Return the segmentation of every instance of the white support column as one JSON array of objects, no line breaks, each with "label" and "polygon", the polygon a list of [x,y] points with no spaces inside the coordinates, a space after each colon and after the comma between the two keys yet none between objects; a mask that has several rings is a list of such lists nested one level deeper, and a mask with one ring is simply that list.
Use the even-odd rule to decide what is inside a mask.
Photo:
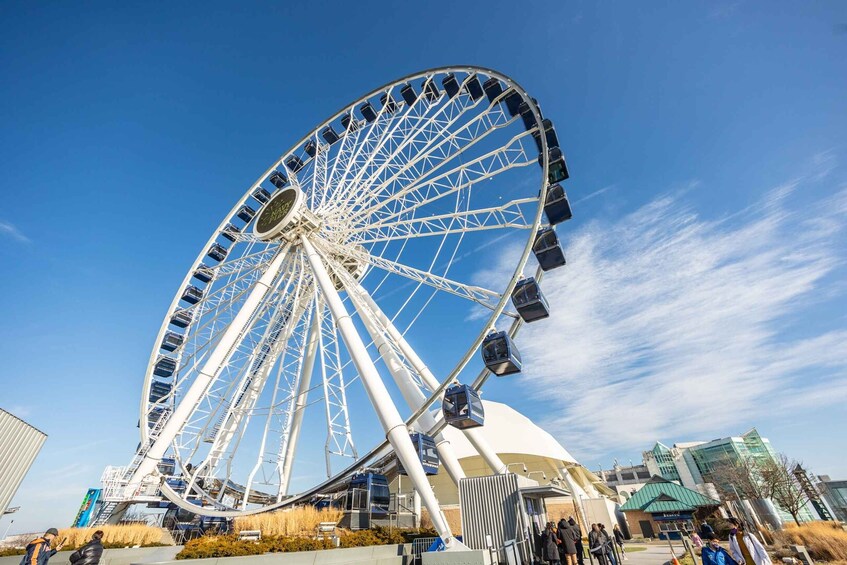
[{"label": "white support column", "polygon": [[[376,314],[364,306],[364,298],[369,295],[357,284],[349,294],[364,324],[409,407],[415,412],[425,403],[426,397],[414,382],[413,378],[395,350],[393,345],[386,339],[385,334],[374,318]],[[450,477],[457,486],[460,479],[465,478],[465,474],[454,452],[450,443],[440,432],[433,438],[441,461]],[[420,431],[425,432],[435,427],[437,421],[428,410],[422,414],[416,427]]]},{"label": "white support column", "polygon": [[[415,370],[421,377],[425,385],[432,391],[436,390],[440,385],[440,383],[404,337],[364,289],[357,285],[358,295],[362,297],[381,325],[385,328],[393,342],[397,344],[403,354],[409,361]],[[490,468],[494,474],[502,474],[507,472],[507,466],[500,458],[479,429],[471,428],[462,431],[468,440]]]},{"label": "white support column", "polygon": [[241,308],[200,370],[178,406],[171,415],[157,438],[145,455],[144,459],[139,465],[129,479],[125,492],[126,498],[131,498],[134,492],[143,479],[154,471],[158,463],[184,424],[190,417],[206,390],[218,377],[223,367],[227,364],[250,322],[255,312],[270,289],[285,264],[289,245],[281,249],[260,278],[244,302]]},{"label": "white support column", "polygon": [[323,260],[307,238],[301,236],[301,241],[319,287],[335,320],[336,324],[359,374],[363,385],[382,425],[388,440],[406,470],[416,489],[420,493],[436,530],[443,541],[447,550],[467,549],[453,535],[424,472],[403,420],[392,400],[355,326],[328,273]]},{"label": "white support column", "polygon": [[320,329],[320,316],[318,310],[320,306],[316,294],[314,300],[314,308],[302,367],[289,436],[284,457],[280,488],[280,494],[285,496],[288,492],[295,453],[303,418],[315,360]]}]

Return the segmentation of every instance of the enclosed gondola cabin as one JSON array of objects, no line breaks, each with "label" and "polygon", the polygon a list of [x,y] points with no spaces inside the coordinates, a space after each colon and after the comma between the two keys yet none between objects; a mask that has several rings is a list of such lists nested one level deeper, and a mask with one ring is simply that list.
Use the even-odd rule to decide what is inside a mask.
[{"label": "enclosed gondola cabin", "polygon": [[186,328],[191,323],[192,319],[192,313],[188,311],[184,310],[176,310],[171,317],[170,322],[171,325],[181,328]]},{"label": "enclosed gondola cabin", "polygon": [[240,233],[240,229],[231,223],[227,223],[227,225],[223,228],[221,232],[221,236],[228,240],[232,242],[236,241]]},{"label": "enclosed gondola cabin", "polygon": [[350,511],[354,510],[368,512],[373,516],[387,516],[390,505],[390,493],[387,476],[372,472],[366,472],[353,475],[349,484],[344,509]]},{"label": "enclosed gondola cabin", "polygon": [[437,101],[440,95],[438,88],[431,77],[425,83],[423,87],[423,92],[427,99],[431,102]]},{"label": "enclosed gondola cabin", "polygon": [[282,189],[286,184],[288,180],[286,176],[278,170],[273,171],[269,177],[269,181],[278,189]]},{"label": "enclosed gondola cabin", "polygon": [[149,397],[149,402],[153,403],[157,402],[166,396],[171,392],[172,384],[159,381],[153,381],[150,388]]},{"label": "enclosed gondola cabin", "polygon": [[360,112],[367,122],[371,123],[375,121],[377,116],[376,112],[370,102],[366,102],[359,107]]},{"label": "enclosed gondola cabin", "polygon": [[197,287],[192,285],[188,285],[184,290],[181,296],[181,300],[189,304],[195,304],[201,300],[203,296],[203,291]]},{"label": "enclosed gondola cabin", "polygon": [[321,135],[327,143],[331,145],[338,141],[341,138],[330,124],[321,130]]},{"label": "enclosed gondola cabin", "polygon": [[459,93],[460,87],[454,73],[450,73],[442,79],[442,85],[449,98],[453,98]]},{"label": "enclosed gondola cabin", "polygon": [[219,262],[225,260],[227,253],[227,249],[220,245],[221,244],[214,243],[207,252],[207,256],[214,260]]},{"label": "enclosed gondola cabin", "polygon": [[314,141],[310,140],[305,144],[304,149],[309,157],[314,158],[317,153],[317,145]]},{"label": "enclosed gondola cabin", "polygon": [[483,87],[482,86],[477,75],[473,75],[465,81],[465,87],[467,91],[473,100],[476,101],[483,97],[484,95]]},{"label": "enclosed gondola cabin", "polygon": [[213,270],[205,264],[202,264],[193,272],[192,277],[203,283],[207,283],[211,281],[214,275]]},{"label": "enclosed gondola cabin", "polygon": [[[424,471],[428,475],[437,475],[440,463],[435,442],[433,438],[427,435],[420,433],[412,433],[410,437]],[[399,459],[397,460],[398,468],[398,472],[403,475],[408,474]]]},{"label": "enclosed gondola cabin", "polygon": [[565,257],[554,228],[550,227],[546,227],[538,231],[533,246],[533,252],[539,264],[543,271],[547,271],[566,265]]},{"label": "enclosed gondola cabin", "polygon": [[393,114],[397,109],[397,105],[392,96],[388,93],[384,93],[380,98],[380,102],[384,109],[384,114]]},{"label": "enclosed gondola cabin", "polygon": [[555,225],[572,218],[572,210],[566,193],[563,187],[559,183],[548,186],[545,199],[544,211],[548,221],[551,225]]},{"label": "enclosed gondola cabin", "polygon": [[481,349],[483,361],[486,367],[493,373],[498,376],[504,376],[521,372],[522,364],[520,353],[506,331],[499,332],[492,332],[485,337],[482,343]]},{"label": "enclosed gondola cabin", "polygon": [[[557,147],[560,145],[552,121],[548,119],[543,119],[541,130],[543,130],[546,140],[548,148]],[[543,148],[541,141],[541,134],[539,130],[535,130],[532,134],[534,140],[537,146],[538,151],[541,152]]]},{"label": "enclosed gondola cabin", "polygon": [[164,336],[161,343],[160,348],[166,351],[171,352],[177,349],[183,342],[184,336],[175,332],[167,331]]},{"label": "enclosed gondola cabin", "polygon": [[166,378],[172,376],[176,368],[176,362],[173,358],[161,356],[157,361],[153,369],[153,374],[156,376]]},{"label": "enclosed gondola cabin", "polygon": [[291,171],[295,173],[299,172],[304,166],[304,162],[300,157],[296,156],[290,156],[286,161],[286,165],[289,169]]},{"label": "enclosed gondola cabin", "polygon": [[[569,178],[569,174],[563,153],[559,147],[554,147],[548,150],[548,183],[553,184],[561,182]],[[539,155],[538,161],[540,166],[543,166],[543,155]]]},{"label": "enclosed gondola cabin", "polygon": [[401,96],[408,106],[412,106],[417,99],[417,95],[414,90],[413,86],[408,83],[401,88],[400,92]]},{"label": "enclosed gondola cabin", "polygon": [[478,393],[471,386],[459,384],[446,389],[442,402],[442,410],[446,423],[458,429],[466,429],[484,426],[484,408]]},{"label": "enclosed gondola cabin", "polygon": [[270,193],[262,187],[257,187],[257,189],[252,192],[251,196],[260,203],[263,204],[270,200]]},{"label": "enclosed gondola cabin", "polygon": [[549,305],[541,290],[539,285],[533,276],[525,279],[518,281],[512,293],[512,302],[522,319],[528,323],[549,317]]},{"label": "enclosed gondola cabin", "polygon": [[237,212],[236,216],[244,222],[248,223],[252,220],[256,213],[250,206],[246,205],[242,205]]}]

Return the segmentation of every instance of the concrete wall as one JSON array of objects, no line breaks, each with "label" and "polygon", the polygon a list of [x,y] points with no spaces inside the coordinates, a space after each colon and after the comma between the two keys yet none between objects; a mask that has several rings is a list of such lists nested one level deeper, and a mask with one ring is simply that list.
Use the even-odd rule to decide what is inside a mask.
[{"label": "concrete wall", "polygon": [[[404,545],[381,546],[289,553],[274,553],[252,556],[200,559],[174,561],[175,556],[183,546],[175,546],[152,548],[106,549],[99,565],[165,564],[170,565],[338,565],[350,563],[365,563],[379,565],[404,565],[411,562],[411,558],[403,553],[410,553]],[[53,556],[48,565],[67,565],[70,551],[62,551]],[[22,556],[0,557],[0,565],[19,565]]]},{"label": "concrete wall", "polygon": [[[133,563],[149,563],[171,561],[183,546],[167,546],[162,547],[115,549],[105,549],[99,565],[129,565]],[[66,565],[70,563],[68,559],[72,551],[61,551],[51,558],[48,565]],[[22,555],[14,556],[0,557],[0,565],[19,565]]]}]

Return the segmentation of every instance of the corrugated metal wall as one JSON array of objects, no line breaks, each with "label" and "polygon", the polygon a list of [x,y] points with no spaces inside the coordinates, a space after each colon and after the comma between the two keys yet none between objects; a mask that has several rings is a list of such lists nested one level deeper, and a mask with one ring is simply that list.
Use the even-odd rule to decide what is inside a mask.
[{"label": "corrugated metal wall", "polygon": [[507,540],[525,541],[527,534],[517,476],[512,473],[497,475],[467,478],[460,480],[459,489],[463,542],[472,549],[487,549],[486,535],[490,535],[495,548],[502,548]]},{"label": "corrugated metal wall", "polygon": [[47,436],[42,432],[4,410],[0,409],[0,511],[5,510],[9,505],[19,486],[39,452]]}]

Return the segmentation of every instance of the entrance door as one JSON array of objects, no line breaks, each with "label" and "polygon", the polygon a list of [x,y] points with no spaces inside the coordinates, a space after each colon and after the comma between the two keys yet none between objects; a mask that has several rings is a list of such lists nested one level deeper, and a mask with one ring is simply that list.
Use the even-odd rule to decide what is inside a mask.
[{"label": "entrance door", "polygon": [[646,538],[653,538],[654,534],[651,522],[647,520],[640,520],[639,523],[641,529],[642,535]]}]

